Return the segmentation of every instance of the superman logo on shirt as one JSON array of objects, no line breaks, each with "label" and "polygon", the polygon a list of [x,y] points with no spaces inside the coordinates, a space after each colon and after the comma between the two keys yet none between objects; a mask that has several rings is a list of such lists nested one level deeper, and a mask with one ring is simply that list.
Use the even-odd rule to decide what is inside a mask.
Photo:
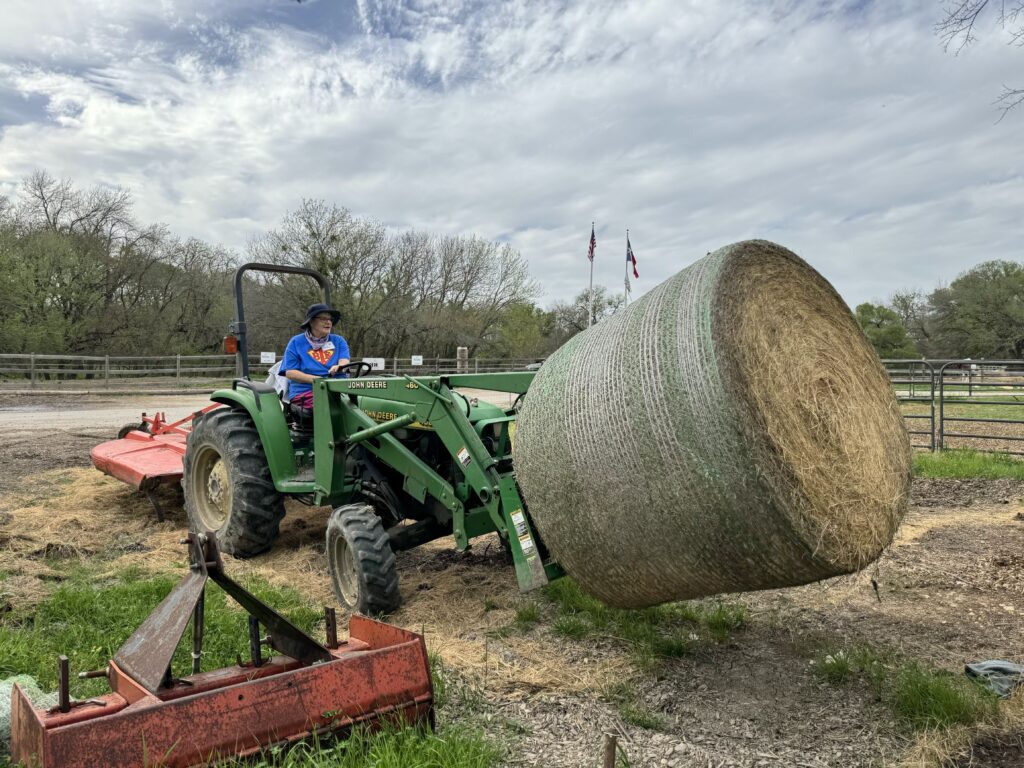
[{"label": "superman logo on shirt", "polygon": [[318,349],[311,349],[307,352],[312,358],[325,367],[332,357],[335,350]]}]

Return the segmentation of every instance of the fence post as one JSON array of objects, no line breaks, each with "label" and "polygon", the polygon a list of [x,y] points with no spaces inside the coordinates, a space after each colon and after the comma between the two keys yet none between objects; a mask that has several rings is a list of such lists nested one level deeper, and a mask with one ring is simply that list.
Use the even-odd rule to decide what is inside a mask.
[{"label": "fence post", "polygon": [[110,359],[109,355],[105,355],[104,362],[104,374],[105,384],[108,389],[110,386]]},{"label": "fence post", "polygon": [[176,386],[180,387],[181,369],[181,356],[179,352],[176,356]]},{"label": "fence post", "polygon": [[615,768],[617,753],[617,736],[609,731],[603,734],[603,745],[602,768]]},{"label": "fence post", "polygon": [[397,376],[398,358],[394,356],[393,361],[393,374]]},{"label": "fence post", "polygon": [[35,361],[35,353],[30,353],[30,387],[35,388],[36,383],[35,368],[36,370]]},{"label": "fence post", "polygon": [[475,373],[479,373],[479,358],[475,356],[474,361],[474,371]]},{"label": "fence post", "polygon": [[948,363],[941,366],[939,372],[938,400],[939,404],[938,443],[938,449],[940,452],[944,450],[944,379],[946,367],[949,365]]}]

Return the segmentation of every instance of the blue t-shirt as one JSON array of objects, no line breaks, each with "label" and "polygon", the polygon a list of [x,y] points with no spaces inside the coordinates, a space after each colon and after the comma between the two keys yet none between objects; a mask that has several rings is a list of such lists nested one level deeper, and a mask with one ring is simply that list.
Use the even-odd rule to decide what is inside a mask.
[{"label": "blue t-shirt", "polygon": [[[290,340],[285,350],[279,374],[284,376],[288,370],[296,370],[316,376],[325,377],[329,376],[329,368],[343,359],[350,359],[349,346],[344,338],[335,334],[330,334],[328,342],[319,350],[313,350],[304,333],[295,336]],[[312,390],[312,385],[308,383],[289,381],[289,400],[298,395]]]}]

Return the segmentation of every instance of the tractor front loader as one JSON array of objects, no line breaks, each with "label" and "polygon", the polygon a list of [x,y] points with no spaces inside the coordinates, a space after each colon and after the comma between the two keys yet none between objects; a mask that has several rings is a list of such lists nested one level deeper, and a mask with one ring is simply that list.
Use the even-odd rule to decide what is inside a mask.
[{"label": "tractor front loader", "polygon": [[327,525],[327,564],[339,603],[367,614],[393,611],[400,602],[394,553],[451,534],[459,551],[468,548],[471,539],[494,531],[510,554],[521,590],[534,589],[563,574],[558,564],[552,562],[532,526],[516,482],[510,451],[517,410],[479,402],[455,391],[463,387],[525,396],[535,372],[369,377],[367,363],[352,363],[344,370],[350,377],[314,381],[312,416],[283,403],[273,385],[249,380],[241,278],[248,269],[311,275],[323,286],[326,304],[330,302],[325,280],[313,271],[249,263],[238,270],[235,281],[237,350],[241,377],[211,397],[222,406],[195,416],[185,449],[182,481],[186,509],[193,531],[215,533],[226,552],[247,558],[271,548],[285,514],[284,500],[290,496],[308,504],[333,507]]}]

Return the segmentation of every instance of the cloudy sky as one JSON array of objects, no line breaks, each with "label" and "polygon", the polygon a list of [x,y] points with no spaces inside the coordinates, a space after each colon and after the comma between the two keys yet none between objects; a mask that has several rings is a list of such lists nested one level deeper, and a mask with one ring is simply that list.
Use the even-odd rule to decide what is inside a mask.
[{"label": "cloudy sky", "polygon": [[983,19],[977,44],[955,57],[944,51],[932,28],[943,12],[941,0],[508,0],[73,0],[1,0],[0,5],[0,194],[16,195],[20,179],[37,168],[85,187],[97,184],[130,187],[139,219],[242,251],[251,237],[274,226],[304,198],[323,198],[395,228],[415,227],[439,233],[469,233],[509,242],[523,253],[544,289],[542,305],[570,297],[586,285],[586,250],[592,220],[599,239],[594,281],[622,290],[626,231],[629,227],[641,277],[633,291],[641,293],[717,246],[752,237],[768,237],[800,253],[832,281],[851,305],[909,286],[930,289],[983,259],[1018,258],[1024,203],[1024,106],[1001,121],[993,102],[1004,84],[1024,86],[1024,50],[1010,46],[991,18]]}]

